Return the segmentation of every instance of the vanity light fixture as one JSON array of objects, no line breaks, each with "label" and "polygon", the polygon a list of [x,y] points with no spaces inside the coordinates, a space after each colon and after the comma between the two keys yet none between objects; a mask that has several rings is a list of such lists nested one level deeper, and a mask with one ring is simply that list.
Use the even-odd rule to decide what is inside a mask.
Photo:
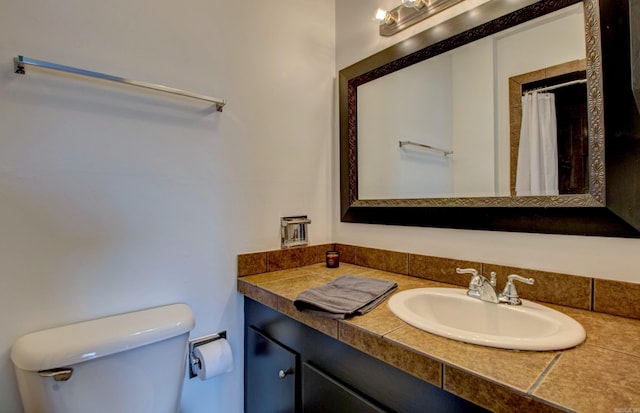
[{"label": "vanity light fixture", "polygon": [[413,7],[417,9],[419,9],[425,6],[427,1],[423,0],[402,0],[402,5],[406,7]]},{"label": "vanity light fixture", "polygon": [[378,9],[376,16],[376,20],[380,21],[379,28],[379,32],[381,36],[391,36],[419,22],[444,10],[464,0],[402,0],[402,4],[389,11]]}]

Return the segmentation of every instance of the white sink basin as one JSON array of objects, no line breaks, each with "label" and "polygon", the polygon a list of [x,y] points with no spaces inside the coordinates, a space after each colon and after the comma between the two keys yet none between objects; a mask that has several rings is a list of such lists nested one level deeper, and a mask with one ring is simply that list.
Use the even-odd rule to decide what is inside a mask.
[{"label": "white sink basin", "polygon": [[461,341],[480,345],[507,349],[544,351],[549,350],[558,350],[573,347],[583,342],[586,337],[585,330],[578,322],[562,313],[552,309],[527,300],[522,300],[522,305],[515,306],[485,302],[466,295],[466,290],[457,288],[420,288],[399,292],[390,298],[388,306],[395,315],[404,321],[418,328],[434,334]]}]

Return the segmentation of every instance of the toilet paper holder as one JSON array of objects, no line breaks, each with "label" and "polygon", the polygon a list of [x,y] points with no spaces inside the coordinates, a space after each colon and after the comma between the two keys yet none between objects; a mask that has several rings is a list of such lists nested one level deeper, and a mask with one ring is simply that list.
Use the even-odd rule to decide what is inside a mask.
[{"label": "toilet paper holder", "polygon": [[197,377],[197,372],[196,367],[200,367],[201,361],[193,353],[196,348],[202,345],[215,341],[219,339],[227,339],[226,331],[221,332],[189,340],[188,362],[189,366],[189,378]]}]

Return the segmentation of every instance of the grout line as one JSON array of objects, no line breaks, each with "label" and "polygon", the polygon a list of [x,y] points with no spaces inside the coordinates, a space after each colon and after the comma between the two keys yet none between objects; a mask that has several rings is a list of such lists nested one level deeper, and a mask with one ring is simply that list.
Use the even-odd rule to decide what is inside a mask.
[{"label": "grout line", "polygon": [[411,265],[410,258],[410,254],[408,253],[406,253],[406,273],[402,275],[407,275],[407,277],[410,273],[410,263]]},{"label": "grout line", "polygon": [[591,278],[591,297],[590,309],[591,311],[595,311],[595,281],[596,283],[595,278]]},{"label": "grout line", "polygon": [[554,357],[549,364],[535,382],[527,393],[529,395],[533,395],[533,392],[538,388],[541,383],[547,376],[552,369],[557,363],[561,356],[562,356],[563,352],[558,352]]},{"label": "grout line", "polygon": [[392,328],[389,330],[381,334],[381,337],[384,339],[390,334],[408,325],[409,324],[407,324],[403,322],[403,324],[399,325],[396,327]]}]

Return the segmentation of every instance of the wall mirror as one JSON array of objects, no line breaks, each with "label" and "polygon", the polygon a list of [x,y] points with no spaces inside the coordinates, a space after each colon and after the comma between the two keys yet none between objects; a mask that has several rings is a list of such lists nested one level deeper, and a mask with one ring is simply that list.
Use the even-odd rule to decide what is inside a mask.
[{"label": "wall mirror", "polygon": [[[630,84],[629,6],[626,0],[617,0],[600,5],[597,0],[549,0],[517,2],[492,0],[340,71],[341,204],[342,222],[350,222],[610,236],[639,236],[640,220],[636,212],[640,191],[631,185],[638,177],[638,114]],[[552,149],[530,142],[529,101],[523,98],[553,97],[553,122]],[[552,165],[549,173],[528,162]]]}]

